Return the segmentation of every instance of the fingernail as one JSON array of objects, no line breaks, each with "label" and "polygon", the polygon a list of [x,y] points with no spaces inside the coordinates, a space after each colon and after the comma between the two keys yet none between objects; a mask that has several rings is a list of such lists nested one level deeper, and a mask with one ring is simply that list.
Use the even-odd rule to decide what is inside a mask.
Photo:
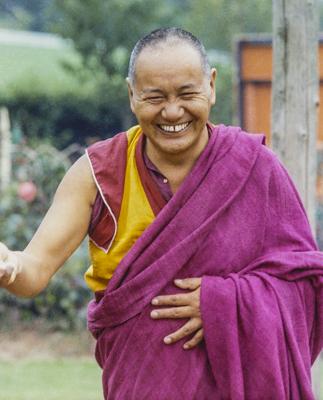
[{"label": "fingernail", "polygon": [[189,349],[189,345],[188,344],[184,344],[183,347],[185,350]]},{"label": "fingernail", "polygon": [[164,343],[166,344],[170,344],[172,341],[173,340],[169,337],[165,337],[164,339]]},{"label": "fingernail", "polygon": [[175,282],[177,284],[181,284],[182,282],[182,280],[180,279],[175,279],[174,283]]},{"label": "fingernail", "polygon": [[158,312],[156,311],[152,311],[151,313],[151,317],[154,318],[158,317]]},{"label": "fingernail", "polygon": [[154,298],[151,303],[154,305],[158,305],[158,299]]}]

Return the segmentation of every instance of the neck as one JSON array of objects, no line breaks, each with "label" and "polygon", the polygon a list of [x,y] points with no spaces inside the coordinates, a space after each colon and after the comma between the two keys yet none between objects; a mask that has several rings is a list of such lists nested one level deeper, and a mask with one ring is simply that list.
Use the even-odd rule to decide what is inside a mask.
[{"label": "neck", "polygon": [[148,157],[161,173],[168,178],[172,187],[179,187],[182,182],[189,173],[195,164],[195,163],[203,151],[207,144],[209,139],[208,129],[205,126],[205,131],[201,137],[201,140],[186,150],[179,153],[165,153],[155,148],[148,138],[146,140],[145,150]]}]

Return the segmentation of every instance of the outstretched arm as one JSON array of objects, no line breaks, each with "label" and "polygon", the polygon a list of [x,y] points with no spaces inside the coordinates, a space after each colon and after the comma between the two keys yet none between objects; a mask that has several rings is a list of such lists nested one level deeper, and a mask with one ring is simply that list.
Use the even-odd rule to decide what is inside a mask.
[{"label": "outstretched arm", "polygon": [[0,243],[0,285],[15,295],[26,297],[31,297],[36,295],[46,287],[50,279],[76,249],[87,234],[92,208],[96,194],[96,189],[88,161],[83,155],[68,171],[58,187],[51,206],[34,236],[24,251],[10,251],[4,245]]}]

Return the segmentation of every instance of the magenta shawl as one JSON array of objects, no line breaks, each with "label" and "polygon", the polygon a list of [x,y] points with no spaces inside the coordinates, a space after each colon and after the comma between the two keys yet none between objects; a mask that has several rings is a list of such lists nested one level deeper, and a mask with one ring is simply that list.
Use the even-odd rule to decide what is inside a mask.
[{"label": "magenta shawl", "polygon": [[[97,339],[96,357],[103,370],[103,383],[105,399],[161,400],[198,399],[259,400],[312,399],[310,368],[322,347],[323,337],[323,254],[319,252],[313,239],[305,213],[294,187],[286,172],[272,152],[262,145],[263,137],[245,134],[238,128],[221,126],[215,128],[207,146],[181,187],[120,263],[105,292],[90,303],[88,313],[89,328]],[[181,292],[173,284],[174,278],[202,277],[201,296],[201,310],[205,339],[197,348],[187,351],[182,349],[183,341],[170,345],[163,344],[163,338],[183,325],[185,320],[152,320],[149,315],[153,308],[150,303],[153,296]]]}]

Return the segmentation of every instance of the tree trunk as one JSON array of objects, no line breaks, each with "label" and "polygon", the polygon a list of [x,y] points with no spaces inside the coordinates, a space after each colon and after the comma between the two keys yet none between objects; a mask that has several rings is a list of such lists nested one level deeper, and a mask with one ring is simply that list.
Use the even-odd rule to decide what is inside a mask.
[{"label": "tree trunk", "polygon": [[308,213],[313,232],[315,232],[315,210],[316,178],[317,172],[316,157],[317,108],[319,103],[318,90],[318,7],[317,0],[273,0],[273,79],[272,102],[272,141],[273,149],[287,168],[296,184]]},{"label": "tree trunk", "polygon": [[10,127],[9,114],[7,108],[0,108],[0,191],[6,188],[10,181],[11,177],[11,140]]}]

